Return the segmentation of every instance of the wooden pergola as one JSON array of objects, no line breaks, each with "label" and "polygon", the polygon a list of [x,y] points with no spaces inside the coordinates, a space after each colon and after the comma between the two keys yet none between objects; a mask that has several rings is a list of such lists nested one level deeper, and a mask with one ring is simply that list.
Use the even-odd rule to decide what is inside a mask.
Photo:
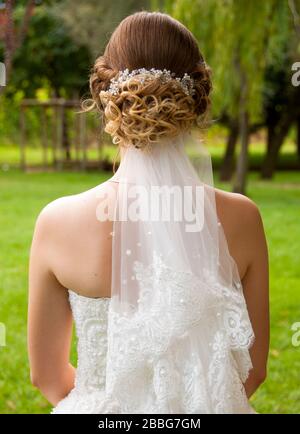
[{"label": "wooden pergola", "polygon": [[[45,101],[41,101],[34,99],[23,99],[20,105],[20,165],[22,170],[26,170],[28,167],[26,156],[27,133],[26,112],[29,108],[38,107],[40,111],[41,137],[41,143],[43,155],[42,160],[42,169],[49,169],[50,167],[60,170],[67,166],[74,165],[81,170],[85,170],[88,164],[87,153],[87,114],[81,111],[80,100],[67,100],[60,98],[56,98]],[[75,135],[74,142],[68,149],[64,145],[64,119],[66,114],[66,110],[72,109],[75,114],[73,127]],[[47,113],[49,108],[52,109],[51,133],[48,135],[49,125],[49,121]],[[98,166],[101,161],[102,142],[99,139],[97,142],[99,157]],[[74,150],[75,160],[71,161],[70,149],[72,145]]]}]

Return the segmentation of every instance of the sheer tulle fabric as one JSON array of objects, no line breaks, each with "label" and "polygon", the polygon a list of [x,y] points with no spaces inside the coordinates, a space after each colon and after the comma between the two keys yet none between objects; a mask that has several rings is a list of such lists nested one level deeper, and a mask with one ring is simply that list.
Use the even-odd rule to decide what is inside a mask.
[{"label": "sheer tulle fabric", "polygon": [[252,366],[248,350],[254,338],[236,265],[230,255],[221,225],[218,221],[216,210],[210,158],[203,149],[198,164],[198,176],[187,156],[183,145],[194,144],[196,139],[189,134],[184,134],[174,140],[165,141],[146,152],[130,147],[126,151],[119,168],[113,179],[118,184],[114,217],[112,279],[112,294],[108,316],[108,346],[106,372],[106,393],[117,402],[120,413],[246,413],[252,411],[245,394],[243,385]]},{"label": "sheer tulle fabric", "polygon": [[[112,237],[112,278],[111,299],[107,308],[107,323],[98,330],[103,308],[101,301],[89,300],[72,296],[70,301],[76,317],[81,362],[75,389],[53,412],[58,413],[75,412],[104,413],[254,413],[247,399],[243,385],[252,366],[249,351],[254,338],[236,265],[229,253],[222,227],[217,217],[210,158],[197,140],[189,134],[184,134],[173,140],[164,141],[146,152],[129,146],[124,155],[118,170],[111,180],[109,194],[98,199],[97,219],[110,218],[114,219]],[[185,145],[196,146],[201,152],[196,171],[190,162],[185,151]],[[104,340],[107,347],[105,368],[100,348],[104,347]],[[103,345],[97,345],[97,336],[102,336]]]}]

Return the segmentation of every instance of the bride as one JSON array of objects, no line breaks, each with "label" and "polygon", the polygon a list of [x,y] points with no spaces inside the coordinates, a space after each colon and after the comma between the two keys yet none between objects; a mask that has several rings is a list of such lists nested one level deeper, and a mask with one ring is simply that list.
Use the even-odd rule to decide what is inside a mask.
[{"label": "bride", "polygon": [[[168,15],[160,13],[138,12],[124,19],[113,33],[103,55],[97,59],[90,77],[92,100],[86,103],[85,110],[96,109],[102,114],[105,128],[120,151],[121,161],[118,169],[109,180],[87,191],[55,200],[44,208],[37,219],[30,257],[28,344],[32,382],[53,406],[54,413],[255,413],[248,400],[265,379],[269,343],[268,266],[267,250],[262,221],[256,205],[244,196],[213,188],[210,158],[193,132],[209,111],[211,84],[209,70],[190,31]],[[78,360],[76,369],[69,361],[73,319],[76,325]],[[201,154],[196,170],[190,162],[185,149],[194,145]]]}]

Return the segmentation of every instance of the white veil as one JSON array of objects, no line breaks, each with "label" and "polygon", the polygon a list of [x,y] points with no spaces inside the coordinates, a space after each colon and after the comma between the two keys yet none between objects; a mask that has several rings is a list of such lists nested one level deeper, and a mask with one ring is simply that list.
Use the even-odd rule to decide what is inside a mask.
[{"label": "white veil", "polygon": [[[173,139],[164,140],[145,151],[129,145],[112,180],[116,182],[113,216],[112,281],[111,298],[108,315],[108,346],[106,368],[106,395],[116,403],[115,412],[132,413],[252,413],[243,385],[252,366],[248,350],[254,338],[236,265],[229,253],[222,227],[217,216],[210,158],[198,140],[189,133],[185,133]],[[201,145],[201,155],[196,172],[184,150],[187,145],[196,144],[198,150]]]}]

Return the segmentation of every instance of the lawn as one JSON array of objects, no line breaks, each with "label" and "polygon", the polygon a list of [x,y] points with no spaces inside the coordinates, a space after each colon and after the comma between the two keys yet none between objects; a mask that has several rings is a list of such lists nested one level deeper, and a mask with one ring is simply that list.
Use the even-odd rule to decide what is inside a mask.
[{"label": "lawn", "polygon": [[[104,173],[25,173],[5,167],[5,170],[0,170],[0,297],[0,321],[6,325],[7,335],[6,347],[0,347],[0,413],[48,413],[51,407],[30,384],[26,347],[27,274],[28,256],[34,222],[39,210],[48,202],[60,196],[82,191],[103,181],[109,175]],[[296,172],[291,173],[279,172],[272,182],[261,181],[257,174],[251,174],[248,191],[249,195],[260,207],[264,222],[270,251],[271,285],[271,320],[272,332],[268,379],[252,400],[257,411],[263,413],[300,413],[300,347],[293,347],[291,325],[300,320],[300,263],[299,259],[300,243],[300,174]],[[220,188],[230,189],[229,185],[217,184]]]}]

